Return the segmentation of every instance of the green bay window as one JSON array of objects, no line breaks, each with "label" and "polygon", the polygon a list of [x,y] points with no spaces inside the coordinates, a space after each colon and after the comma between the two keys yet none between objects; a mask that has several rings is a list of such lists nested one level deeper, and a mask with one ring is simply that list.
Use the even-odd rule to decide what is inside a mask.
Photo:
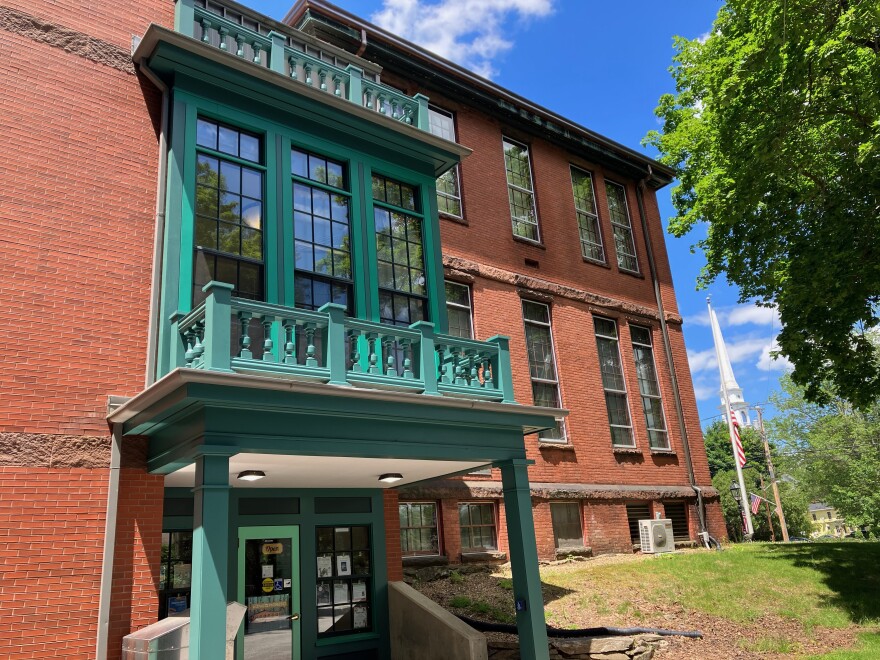
[{"label": "green bay window", "polygon": [[348,312],[352,313],[353,295],[351,244],[350,196],[345,165],[319,155],[295,148],[291,152],[293,216],[295,247],[294,252],[295,266],[294,273],[295,303],[297,307],[316,310],[329,301],[345,306]]},{"label": "green bay window", "polygon": [[196,304],[204,299],[203,286],[212,280],[230,283],[235,287],[233,296],[255,300],[265,300],[264,279],[263,205],[265,168],[262,162],[262,145],[259,137],[208,119],[199,118],[197,122],[197,150],[194,234],[194,264],[192,302]]},{"label": "green bay window", "polygon": [[419,212],[417,191],[415,187],[374,174],[372,178],[372,187],[376,241],[380,322],[405,326],[428,318],[428,297],[423,244],[423,215]]}]

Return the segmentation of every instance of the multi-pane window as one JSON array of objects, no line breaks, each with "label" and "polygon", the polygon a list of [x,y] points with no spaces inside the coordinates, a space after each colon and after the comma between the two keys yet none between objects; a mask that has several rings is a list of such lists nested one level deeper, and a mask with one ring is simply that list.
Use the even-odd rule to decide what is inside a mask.
[{"label": "multi-pane window", "polygon": [[341,163],[294,148],[291,153],[295,267],[294,280],[296,306],[308,309],[317,309],[327,302],[341,304],[351,311],[352,295],[352,274],[350,232],[350,204],[345,166]]},{"label": "multi-pane window", "polygon": [[626,389],[620,356],[616,322],[595,316],[594,325],[601,373],[613,445],[630,448],[635,446],[628,406]]},{"label": "multi-pane window", "polygon": [[[459,166],[457,165],[436,179],[437,193],[438,212],[456,217],[462,217],[462,210],[460,186]],[[432,134],[453,142],[456,141],[455,129],[453,116],[450,112],[431,106],[429,110],[429,126]]]},{"label": "multi-pane window", "polygon": [[[559,385],[555,361],[551,328],[549,307],[545,304],[522,300],[526,340],[533,394],[533,405],[554,408],[560,408]],[[538,435],[542,439],[559,441],[564,439],[564,428],[560,420],[554,428],[543,431]]]},{"label": "multi-pane window", "polygon": [[385,323],[407,325],[427,318],[427,294],[423,247],[423,229],[422,216],[417,210],[416,191],[414,187],[376,175],[372,176],[372,187],[378,266],[380,320]]},{"label": "multi-pane window", "polygon": [[203,286],[212,280],[233,284],[235,297],[264,300],[263,205],[265,169],[261,160],[261,141],[259,137],[201,117],[197,122],[197,155],[194,239],[193,305],[205,299]]},{"label": "multi-pane window", "polygon": [[461,545],[463,550],[497,550],[497,541],[494,511],[495,507],[493,503],[459,503],[459,517],[461,533]]},{"label": "multi-pane window", "polygon": [[570,171],[582,253],[584,258],[604,263],[605,259],[604,249],[601,236],[592,179],[590,174],[572,166]]},{"label": "multi-pane window", "polygon": [[437,518],[437,507],[435,503],[399,503],[399,512],[401,548],[403,556],[436,555],[440,554]]},{"label": "multi-pane window", "polygon": [[190,607],[190,599],[192,564],[192,532],[188,531],[162,532],[161,549],[161,557],[159,581],[159,617],[163,618],[171,614],[185,610]]},{"label": "multi-pane window", "polygon": [[514,235],[534,241],[540,241],[534,195],[529,152],[528,147],[504,137],[503,144],[511,216]]},{"label": "multi-pane window", "polygon": [[624,186],[606,180],[606,193],[617,255],[618,265],[621,269],[639,273],[638,263],[635,250],[634,241]]},{"label": "multi-pane window", "polygon": [[580,504],[576,502],[550,502],[552,524],[556,549],[583,547],[583,536],[581,524],[581,511]]},{"label": "multi-pane window", "polygon": [[669,449],[669,441],[667,432],[653,352],[651,331],[647,328],[635,326],[630,327],[636,371],[646,422],[650,447],[654,449]]},{"label": "multi-pane window", "polygon": [[472,311],[470,295],[470,289],[467,285],[446,281],[445,286],[446,300],[449,331],[450,335],[469,339],[473,338],[472,319]]}]

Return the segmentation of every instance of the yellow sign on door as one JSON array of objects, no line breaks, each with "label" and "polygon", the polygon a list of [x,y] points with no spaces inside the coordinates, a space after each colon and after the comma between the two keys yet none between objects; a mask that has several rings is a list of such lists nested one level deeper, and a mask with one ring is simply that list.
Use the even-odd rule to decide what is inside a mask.
[{"label": "yellow sign on door", "polygon": [[274,580],[271,578],[266,578],[262,580],[262,591],[266,593],[271,593],[274,589]]},{"label": "yellow sign on door", "polygon": [[269,543],[264,543],[262,546],[261,551],[263,555],[275,555],[283,553],[283,544],[280,542],[271,542]]}]

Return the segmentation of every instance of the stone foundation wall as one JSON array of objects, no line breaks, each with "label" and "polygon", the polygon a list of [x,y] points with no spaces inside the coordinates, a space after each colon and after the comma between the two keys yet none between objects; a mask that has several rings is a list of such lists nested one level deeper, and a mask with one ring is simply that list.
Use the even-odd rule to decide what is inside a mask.
[{"label": "stone foundation wall", "polygon": [[[551,639],[549,644],[550,660],[651,660],[656,650],[669,644],[660,635],[650,634],[643,635],[562,639]],[[488,660],[520,660],[519,645],[517,641],[510,641],[488,639]]]}]

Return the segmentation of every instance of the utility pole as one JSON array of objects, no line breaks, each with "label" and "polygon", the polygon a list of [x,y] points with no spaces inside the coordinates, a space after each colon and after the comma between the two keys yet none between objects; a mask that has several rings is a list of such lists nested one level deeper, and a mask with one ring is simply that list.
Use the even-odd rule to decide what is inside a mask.
[{"label": "utility pole", "polygon": [[[772,518],[769,501],[765,500],[763,502],[765,509],[765,513],[771,538],[771,543],[776,541],[775,531],[772,522]],[[766,489],[763,476],[759,474],[760,486],[762,494],[766,493]]]},{"label": "utility pole", "polygon": [[789,542],[789,535],[780,497],[777,480],[776,479],[769,446],[763,422],[762,409],[759,405],[755,407],[757,415],[760,435],[762,440],[770,480],[772,486],[784,542]]}]

